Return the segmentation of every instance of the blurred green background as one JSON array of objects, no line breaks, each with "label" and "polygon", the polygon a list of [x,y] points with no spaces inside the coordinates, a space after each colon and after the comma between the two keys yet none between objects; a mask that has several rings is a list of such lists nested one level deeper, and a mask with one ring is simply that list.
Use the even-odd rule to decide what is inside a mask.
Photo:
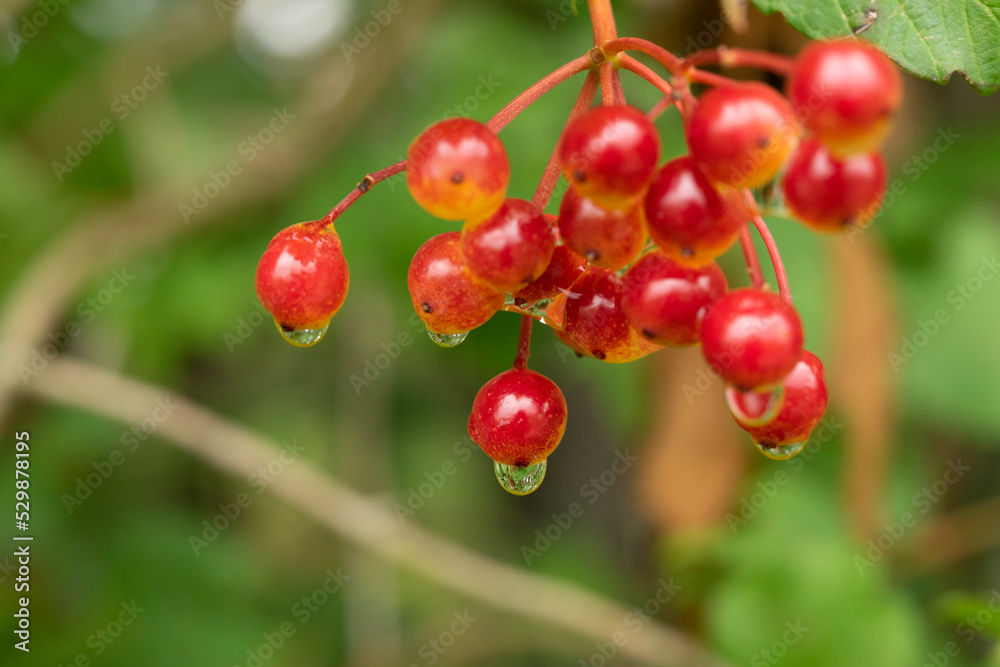
[{"label": "blurred green background", "polygon": [[[14,432],[31,432],[32,652],[15,651],[9,631],[0,646],[3,665],[351,665],[562,665],[647,664],[608,645],[615,633],[646,632],[634,615],[593,638],[504,611],[371,554],[262,490],[260,480],[228,476],[158,437],[153,423],[188,417],[148,404],[151,433],[47,400],[36,384],[62,360],[79,359],[180,394],[277,442],[295,443],[295,465],[315,465],[418,527],[491,558],[599,593],[631,609],[651,602],[667,582],[680,589],[646,610],[736,665],[989,665],[1000,630],[1000,281],[993,281],[1000,242],[1000,99],[980,97],[957,77],[943,87],[906,76],[906,104],[886,153],[897,192],[871,229],[848,238],[819,238],[786,219],[772,219],[811,349],[823,358],[831,378],[830,428],[800,458],[783,464],[761,459],[725,414],[721,386],[708,380],[695,351],[666,351],[624,367],[576,359],[542,326],[535,331],[531,365],[555,380],[567,395],[571,423],[540,490],[527,498],[509,496],[496,484],[489,460],[466,438],[466,421],[474,392],[513,359],[519,319],[501,313],[453,350],[436,347],[413,322],[405,281],[409,259],[424,240],[450,227],[419,210],[398,178],[377,186],[337,222],[353,277],[349,299],[321,344],[305,350],[288,346],[262,314],[252,286],[255,263],[272,235],[287,224],[321,217],[368,172],[400,160],[413,137],[432,122],[457,113],[485,121],[528,85],[590,47],[592,33],[584,6],[575,16],[568,1],[454,2],[385,2],[230,0],[54,0],[0,4],[0,273],[4,390],[0,499],[13,510]],[[619,33],[648,37],[681,54],[696,43],[742,45],[793,54],[804,42],[779,18],[750,13],[750,32],[737,36],[722,25],[714,2],[616,2]],[[554,90],[501,132],[512,164],[511,195],[530,198],[578,89],[573,81]],[[0,548],[0,627],[11,627],[14,602],[13,541]],[[684,152],[679,119],[668,112],[659,121],[666,156]],[[217,537],[203,543],[205,527],[241,497],[251,500]],[[632,76],[623,76],[630,103],[649,109],[659,96]],[[746,283],[738,249],[722,260],[732,285]],[[275,651],[259,650],[287,622],[294,630]],[[567,527],[557,518],[575,502],[584,509]],[[639,458],[623,472],[612,464],[627,452]],[[118,450],[112,473],[87,487]],[[343,583],[315,596],[333,572]],[[29,359],[52,344],[54,361]]]}]

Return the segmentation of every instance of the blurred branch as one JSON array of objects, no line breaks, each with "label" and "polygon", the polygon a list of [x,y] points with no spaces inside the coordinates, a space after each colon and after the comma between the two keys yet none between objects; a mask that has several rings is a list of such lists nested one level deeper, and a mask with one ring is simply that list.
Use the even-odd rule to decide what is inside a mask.
[{"label": "blurred branch", "polygon": [[1000,497],[994,497],[927,520],[907,545],[906,566],[918,572],[949,566],[966,558],[1000,547],[1000,527],[996,521],[1000,513]]},{"label": "blurred branch", "polygon": [[[386,558],[423,575],[442,586],[520,616],[550,624],[599,641],[608,641],[614,632],[621,629],[630,609],[572,584],[524,571],[478,554],[410,523],[400,524],[393,512],[334,480],[310,463],[302,461],[290,466],[269,485],[268,490],[334,532]],[[276,444],[240,425],[231,422],[165,388],[141,383],[85,362],[63,359],[54,362],[29,388],[33,394],[128,424],[136,423],[147,417],[151,405],[167,397],[178,406],[174,414],[160,425],[158,435],[217,468],[244,479],[277,458],[280,451]],[[620,648],[621,652],[651,664],[693,667],[722,667],[728,663],[712,656],[682,632],[652,620]]]}]

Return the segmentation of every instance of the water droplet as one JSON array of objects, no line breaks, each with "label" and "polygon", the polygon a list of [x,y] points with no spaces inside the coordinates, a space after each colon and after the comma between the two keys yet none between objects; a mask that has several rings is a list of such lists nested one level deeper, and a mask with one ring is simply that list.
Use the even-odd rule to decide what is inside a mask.
[{"label": "water droplet", "polygon": [[741,424],[748,427],[757,427],[766,425],[776,417],[783,404],[784,394],[784,386],[780,385],[772,390],[762,392],[751,390],[743,391],[728,385],[725,390],[725,395],[728,407],[736,420]]},{"label": "water droplet", "polygon": [[431,340],[439,346],[448,348],[457,346],[467,338],[469,332],[465,332],[454,334],[444,334],[435,332],[428,329],[427,332]]},{"label": "water droplet", "polygon": [[323,338],[329,327],[329,323],[321,329],[302,329],[288,330],[276,322],[277,327],[279,332],[284,339],[296,347],[308,347],[317,343]]},{"label": "water droplet", "polygon": [[804,440],[803,441],[795,442],[782,445],[771,446],[766,444],[762,444],[755,441],[755,447],[765,456],[771,459],[781,461],[790,459],[800,453],[805,447],[808,441]]},{"label": "water droplet", "polygon": [[494,467],[497,478],[503,488],[514,495],[526,495],[532,493],[540,486],[544,478],[547,466],[547,460],[542,460],[541,462],[521,467],[495,462]]}]

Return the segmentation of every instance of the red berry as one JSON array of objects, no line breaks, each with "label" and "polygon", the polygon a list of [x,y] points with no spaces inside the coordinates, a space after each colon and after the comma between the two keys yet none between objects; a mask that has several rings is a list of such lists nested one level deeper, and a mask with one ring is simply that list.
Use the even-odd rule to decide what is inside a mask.
[{"label": "red berry", "polygon": [[644,254],[623,276],[624,289],[622,303],[625,314],[632,326],[648,339],[660,345],[687,346],[698,343],[702,320],[709,306],[728,291],[727,280],[717,264],[711,263],[700,269],[682,267],[659,250]]},{"label": "red berry", "polygon": [[461,249],[466,264],[478,279],[496,291],[511,292],[529,284],[543,273],[551,260],[555,247],[555,238],[552,229],[540,210],[530,202],[520,199],[507,199],[492,216],[479,222],[466,222],[461,233]]},{"label": "red berry", "polygon": [[636,202],[624,208],[607,209],[580,195],[571,188],[564,194],[559,213],[559,227],[564,243],[595,266],[615,270],[622,268],[634,260],[646,245],[647,233],[641,202]]},{"label": "red berry", "polygon": [[510,177],[509,162],[503,145],[499,138],[483,124],[468,118],[450,118],[434,124],[417,137],[409,148],[406,167],[407,183],[411,194],[418,204],[433,215],[448,220],[480,219],[491,214],[503,203]]},{"label": "red berry", "polygon": [[[612,363],[623,363],[635,360],[657,350],[659,346],[641,336],[628,320],[622,306],[624,286],[621,278],[612,271],[590,266],[573,284],[565,295],[565,308],[562,314],[562,323],[565,335],[560,338],[570,337],[573,342],[570,347],[594,358]],[[552,302],[558,307],[557,301],[562,301],[558,298]]]},{"label": "red berry", "polygon": [[476,395],[468,423],[468,434],[494,462],[521,468],[544,461],[557,447],[563,436],[567,421],[567,408],[564,396],[556,384],[544,376],[532,370],[515,368],[504,372],[487,382]]},{"label": "red berry", "polygon": [[891,125],[892,118],[902,99],[902,83],[900,74],[894,64],[876,48],[858,41],[843,40],[810,44],[797,57],[787,84],[788,96],[797,114],[807,128],[817,135],[824,144],[840,156],[869,151],[879,147]]},{"label": "red berry", "polygon": [[299,330],[323,330],[344,303],[349,287],[349,272],[339,237],[332,225],[317,231],[310,227],[311,223],[299,223],[286,228],[273,237],[258,264],[255,283],[258,298],[284,332],[289,333]]},{"label": "red berry", "polygon": [[791,158],[783,180],[783,188],[787,207],[800,220],[808,226],[819,231],[839,231],[851,225],[863,226],[877,214],[886,190],[887,172],[884,160],[878,152],[858,154],[840,159],[834,157],[817,139],[807,139],[798,148]]},{"label": "red berry", "polygon": [[691,156],[682,156],[667,163],[659,170],[646,195],[644,202],[647,225],[652,240],[669,255],[682,264],[698,266],[709,263],[733,244],[749,215],[738,191],[721,185],[722,192],[695,166]]},{"label": "red berry", "polygon": [[660,150],[659,138],[655,127],[645,114],[636,108],[625,106],[603,106],[593,108],[578,118],[566,128],[558,149],[559,163],[568,181],[582,195],[607,208],[625,207],[641,195],[653,177]]},{"label": "red berry", "polygon": [[475,280],[462,259],[459,232],[447,232],[431,238],[418,249],[410,264],[407,280],[412,302],[415,310],[430,331],[439,334],[458,334],[467,332],[485,323],[498,310],[503,306],[503,294],[495,291]]},{"label": "red berry", "polygon": [[555,248],[550,262],[544,273],[530,284],[514,294],[514,301],[519,307],[532,304],[540,300],[553,297],[561,291],[569,288],[572,284],[583,272],[587,264],[586,260],[568,247],[563,245]]},{"label": "red berry", "polygon": [[797,142],[798,125],[789,102],[777,90],[758,82],[741,82],[714,87],[702,95],[688,119],[686,130],[688,145],[695,162],[711,179],[734,187],[757,187],[771,181]]},{"label": "red berry", "polygon": [[801,321],[795,309],[777,294],[757,289],[744,288],[733,291],[717,300],[708,310],[702,322],[701,337],[703,354],[710,365],[721,377],[741,390],[762,388],[778,384],[795,366],[801,357],[804,335]]},{"label": "red berry", "polygon": [[823,365],[818,358],[809,351],[803,350],[801,359],[784,379],[784,397],[782,405],[775,418],[763,426],[750,426],[736,422],[749,433],[760,450],[768,456],[781,459],[788,458],[799,452],[822,417],[827,406],[828,399]]}]

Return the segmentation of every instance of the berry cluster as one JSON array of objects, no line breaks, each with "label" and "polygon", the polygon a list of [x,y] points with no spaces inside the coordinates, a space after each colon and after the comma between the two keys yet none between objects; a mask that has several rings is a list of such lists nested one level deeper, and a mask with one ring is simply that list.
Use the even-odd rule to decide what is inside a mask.
[{"label": "berry cluster", "polygon": [[[525,92],[488,124],[457,117],[434,124],[412,142],[406,161],[370,175],[324,219],[290,226],[272,239],[257,268],[256,291],[286,340],[303,347],[319,341],[347,294],[349,275],[333,220],[376,182],[405,169],[409,192],[424,210],[445,221],[461,221],[461,231],[445,231],[422,244],[411,261],[407,281],[413,307],[438,345],[453,347],[501,309],[521,314],[523,323],[514,367],[489,380],[475,397],[468,425],[469,435],[495,463],[496,477],[511,493],[530,493],[542,482],[548,457],[560,443],[567,424],[567,403],[557,385],[526,366],[532,322],[541,321],[579,355],[613,363],[633,361],[664,347],[700,345],[707,363],[725,381],[725,399],[737,424],[749,433],[757,448],[771,459],[786,459],[798,453],[827,408],[823,364],[805,348],[802,322],[792,304],[779,254],[760,209],[783,198],[789,213],[811,229],[829,232],[868,223],[877,211],[886,188],[886,167],[878,150],[901,98],[901,80],[895,67],[876,49],[854,40],[811,44],[794,60],[759,52],[717,48],[680,59],[644,39],[609,39]],[[552,85],[589,68],[590,74],[558,142],[540,186],[531,201],[507,196],[511,166],[496,131]],[[683,114],[688,153],[660,164],[660,141],[654,118],[672,105]],[[787,76],[787,97],[764,83],[736,81],[698,68],[705,64],[753,65]],[[622,68],[636,73],[664,92],[663,102],[647,113],[626,104],[618,73]],[[740,240],[751,285],[731,290],[716,259]],[[775,269],[779,292],[766,288],[749,227],[761,234]],[[570,183],[554,216],[543,212],[560,173]],[[630,49],[649,55],[671,72],[669,83],[627,54]],[[590,109],[599,82],[603,103]],[[691,83],[708,86],[698,97],[691,93]]]}]

